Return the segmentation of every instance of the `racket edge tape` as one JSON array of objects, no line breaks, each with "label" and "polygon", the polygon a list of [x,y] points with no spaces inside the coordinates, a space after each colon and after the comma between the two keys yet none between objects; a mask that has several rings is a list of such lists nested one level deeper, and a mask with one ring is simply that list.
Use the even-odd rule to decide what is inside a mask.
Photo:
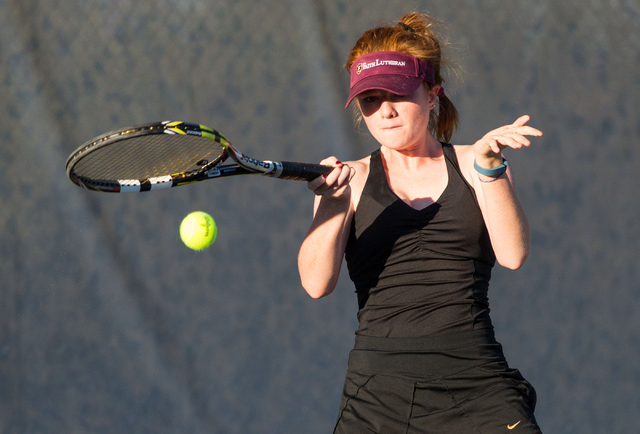
[{"label": "racket edge tape", "polygon": [[[141,192],[169,188],[205,180],[237,175],[258,174],[281,179],[307,181],[314,179],[319,176],[331,172],[332,167],[315,164],[259,160],[246,156],[235,148],[224,135],[213,129],[203,125],[178,121],[164,121],[133,126],[111,131],[88,141],[71,153],[65,165],[68,178],[78,186],[100,192]],[[217,142],[223,149],[219,156],[210,161],[196,162],[200,167],[194,170],[185,171],[140,179],[98,179],[78,174],[74,169],[84,157],[116,143],[155,134],[166,134],[174,136],[199,136]],[[237,164],[222,165],[229,157]]]}]

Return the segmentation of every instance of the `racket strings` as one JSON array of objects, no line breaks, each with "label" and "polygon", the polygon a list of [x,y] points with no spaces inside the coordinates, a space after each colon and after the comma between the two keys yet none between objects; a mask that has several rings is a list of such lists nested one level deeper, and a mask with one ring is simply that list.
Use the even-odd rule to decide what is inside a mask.
[{"label": "racket strings", "polygon": [[142,180],[196,171],[206,165],[211,168],[213,161],[224,160],[225,154],[223,146],[209,139],[196,136],[189,136],[161,134],[154,134],[125,139],[93,150],[78,160],[73,169],[74,174],[85,179],[102,180]]}]

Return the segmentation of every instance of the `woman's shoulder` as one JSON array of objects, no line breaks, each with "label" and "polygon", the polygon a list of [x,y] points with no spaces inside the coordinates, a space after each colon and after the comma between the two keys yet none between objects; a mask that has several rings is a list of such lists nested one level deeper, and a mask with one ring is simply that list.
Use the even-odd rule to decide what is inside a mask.
[{"label": "woman's shoulder", "polygon": [[370,155],[361,159],[352,161],[349,161],[345,163],[355,168],[359,168],[363,170],[368,170],[370,163],[371,156]]},{"label": "woman's shoulder", "polygon": [[355,173],[350,182],[352,193],[352,202],[354,209],[356,209],[369,174],[370,162],[371,157],[368,156],[359,160],[349,161],[344,163],[355,169]]},{"label": "woman's shoulder", "polygon": [[356,172],[351,182],[353,187],[354,182],[358,184],[362,184],[362,188],[365,183],[369,173],[370,164],[371,156],[368,156],[359,160],[350,161],[345,163],[354,168]]},{"label": "woman's shoulder", "polygon": [[452,145],[452,147],[455,152],[455,154],[461,167],[465,167],[472,166],[474,157],[473,148],[471,145]]},{"label": "woman's shoulder", "polygon": [[458,165],[461,172],[469,184],[473,186],[472,173],[474,158],[473,145],[452,145],[455,152],[456,157],[458,161]]}]

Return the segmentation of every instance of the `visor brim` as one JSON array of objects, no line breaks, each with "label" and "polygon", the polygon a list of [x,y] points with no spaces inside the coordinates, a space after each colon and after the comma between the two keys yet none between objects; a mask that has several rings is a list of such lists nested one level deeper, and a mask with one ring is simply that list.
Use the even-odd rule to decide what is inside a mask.
[{"label": "visor brim", "polygon": [[345,108],[347,108],[355,97],[364,92],[371,90],[384,90],[399,95],[409,95],[415,92],[424,81],[422,77],[412,77],[404,75],[385,74],[367,77],[355,84],[351,89]]}]

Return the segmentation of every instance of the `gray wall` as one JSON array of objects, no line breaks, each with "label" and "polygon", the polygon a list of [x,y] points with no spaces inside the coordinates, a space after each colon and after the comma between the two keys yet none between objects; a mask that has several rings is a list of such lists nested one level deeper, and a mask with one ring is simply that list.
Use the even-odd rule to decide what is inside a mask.
[{"label": "gray wall", "polygon": [[[446,86],[462,115],[462,125],[452,141],[470,144],[489,130],[526,113],[545,134],[528,149],[507,154],[518,180],[519,195],[531,222],[533,245],[527,265],[514,272],[497,267],[490,294],[496,331],[510,361],[536,386],[539,394],[538,419],[547,433],[622,433],[639,431],[640,287],[637,254],[640,235],[639,151],[640,4],[638,0],[499,1],[495,0],[408,1],[392,0],[343,1],[159,0],[0,0],[0,433],[326,433],[332,430],[355,325],[356,299],[345,275],[333,296],[314,302],[300,288],[296,267],[296,252],[310,221],[312,197],[304,184],[245,176],[145,194],[99,194],[78,189],[65,178],[64,163],[70,152],[93,136],[126,125],[166,119],[190,120],[218,128],[250,156],[315,162],[331,154],[343,160],[364,156],[376,147],[366,133],[357,133],[344,106],[349,76],[340,68],[350,47],[364,30],[415,8],[443,19],[458,69]],[[183,247],[177,231],[182,217],[192,210],[208,211],[218,221],[219,238],[211,248],[198,254]]]}]

